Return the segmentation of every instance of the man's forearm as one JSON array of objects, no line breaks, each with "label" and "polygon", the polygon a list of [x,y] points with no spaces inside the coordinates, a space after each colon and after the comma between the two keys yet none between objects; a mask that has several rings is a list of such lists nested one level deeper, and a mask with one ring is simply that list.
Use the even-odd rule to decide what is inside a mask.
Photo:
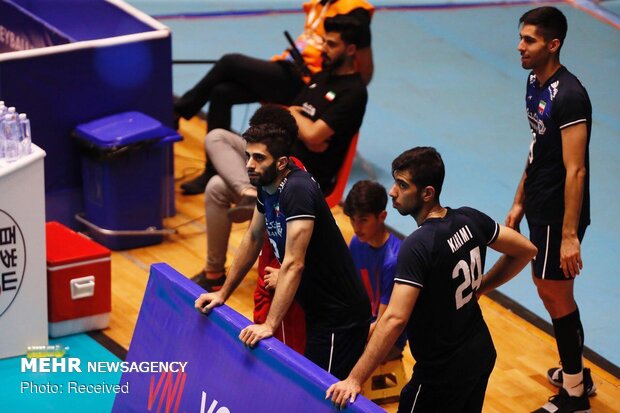
[{"label": "man's forearm", "polygon": [[264,241],[263,237],[257,236],[250,231],[247,231],[240,246],[227,276],[226,281],[222,287],[221,292],[224,298],[227,299],[235,290],[250,270],[258,257]]},{"label": "man's forearm", "polygon": [[578,228],[582,205],[584,188],[585,176],[586,173],[585,168],[576,168],[572,170],[567,170],[564,195],[565,206],[563,221],[562,232],[562,236],[576,236]]},{"label": "man's forearm", "polygon": [[271,304],[267,318],[265,322],[268,326],[274,330],[280,325],[292,303],[300,283],[303,269],[303,264],[293,263],[289,263],[285,261],[280,269],[278,277],[278,281],[274,297]]},{"label": "man's forearm", "polygon": [[360,384],[365,382],[376,368],[385,358],[404,329],[406,323],[400,319],[387,314],[382,317],[380,322],[378,322],[367,346],[363,354],[351,372],[349,377],[353,378]]}]

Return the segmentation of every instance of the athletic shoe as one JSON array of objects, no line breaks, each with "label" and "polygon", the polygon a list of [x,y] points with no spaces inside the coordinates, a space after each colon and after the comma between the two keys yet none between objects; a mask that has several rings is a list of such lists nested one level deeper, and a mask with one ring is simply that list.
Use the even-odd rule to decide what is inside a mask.
[{"label": "athletic shoe", "polygon": [[207,184],[212,175],[209,175],[205,170],[203,173],[192,180],[184,183],[180,186],[184,195],[195,195],[204,193]]},{"label": "athletic shoe", "polygon": [[[548,370],[547,375],[548,381],[555,386],[561,388],[563,385],[563,372],[561,367],[556,367]],[[589,368],[583,368],[583,378],[584,388],[587,395],[591,396],[595,394],[597,388],[591,377],[591,372]]]},{"label": "athletic shoe", "polygon": [[564,388],[560,388],[559,394],[550,397],[548,402],[543,406],[532,413],[591,413],[590,403],[586,394],[585,393],[579,397],[574,397],[569,395]]},{"label": "athletic shoe", "polygon": [[204,289],[208,292],[215,292],[219,291],[222,287],[226,278],[224,274],[218,278],[214,279],[210,279],[206,277],[206,273],[204,270],[192,277],[192,281],[193,281]]}]

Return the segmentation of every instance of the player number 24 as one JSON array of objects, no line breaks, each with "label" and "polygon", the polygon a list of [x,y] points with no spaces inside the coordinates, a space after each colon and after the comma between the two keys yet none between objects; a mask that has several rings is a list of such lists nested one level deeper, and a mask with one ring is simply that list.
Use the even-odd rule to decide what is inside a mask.
[{"label": "player number 24", "polygon": [[[453,269],[452,278],[456,279],[460,274],[464,274],[464,281],[457,287],[455,295],[456,309],[459,309],[471,300],[473,293],[480,287],[482,272],[482,266],[479,246],[470,251],[470,262],[468,263],[464,260],[460,260]],[[471,286],[471,290],[467,288]]]}]

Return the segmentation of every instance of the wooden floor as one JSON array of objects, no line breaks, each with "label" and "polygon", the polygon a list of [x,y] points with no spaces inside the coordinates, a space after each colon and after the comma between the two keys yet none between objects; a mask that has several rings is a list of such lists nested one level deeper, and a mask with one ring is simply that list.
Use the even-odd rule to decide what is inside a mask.
[{"label": "wooden floor", "polygon": [[[178,233],[169,237],[161,245],[112,253],[112,314],[109,328],[103,333],[125,348],[129,346],[147,281],[149,265],[164,261],[189,278],[203,268],[206,254],[206,222],[204,216],[204,196],[183,196],[178,189],[179,183],[199,173],[204,166],[203,138],[205,129],[205,124],[196,118],[189,122],[181,121],[181,131],[186,140],[175,145],[175,164],[177,183],[176,216],[166,220],[165,225],[169,228],[178,227]],[[553,338],[484,296],[481,303],[484,315],[492,334],[497,349],[498,359],[487,390],[484,413],[526,412],[540,407],[556,389],[548,383],[545,375],[546,369],[557,364],[558,356]],[[620,379],[610,374],[586,360],[586,365],[591,368],[598,391],[590,400],[594,412],[620,412]],[[227,304],[251,319],[252,304],[252,293],[256,279],[256,273],[254,269],[246,278]],[[233,227],[229,250],[230,263],[248,224],[238,224]],[[341,208],[337,207],[332,211],[347,241],[352,237],[352,231]],[[406,372],[411,373],[413,360],[407,349],[404,360]],[[381,405],[389,412],[396,412],[397,403]]]}]

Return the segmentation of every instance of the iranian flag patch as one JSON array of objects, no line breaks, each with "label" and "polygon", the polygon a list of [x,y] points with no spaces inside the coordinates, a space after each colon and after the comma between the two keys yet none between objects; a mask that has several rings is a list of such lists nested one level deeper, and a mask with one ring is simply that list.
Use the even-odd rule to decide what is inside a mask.
[{"label": "iranian flag patch", "polygon": [[544,112],[544,110],[547,104],[544,100],[541,100],[539,103],[538,108],[538,112],[541,114],[545,113]]},{"label": "iranian flag patch", "polygon": [[324,96],[326,100],[330,101],[330,102],[334,100],[336,96],[335,92],[331,91],[328,91]]}]

